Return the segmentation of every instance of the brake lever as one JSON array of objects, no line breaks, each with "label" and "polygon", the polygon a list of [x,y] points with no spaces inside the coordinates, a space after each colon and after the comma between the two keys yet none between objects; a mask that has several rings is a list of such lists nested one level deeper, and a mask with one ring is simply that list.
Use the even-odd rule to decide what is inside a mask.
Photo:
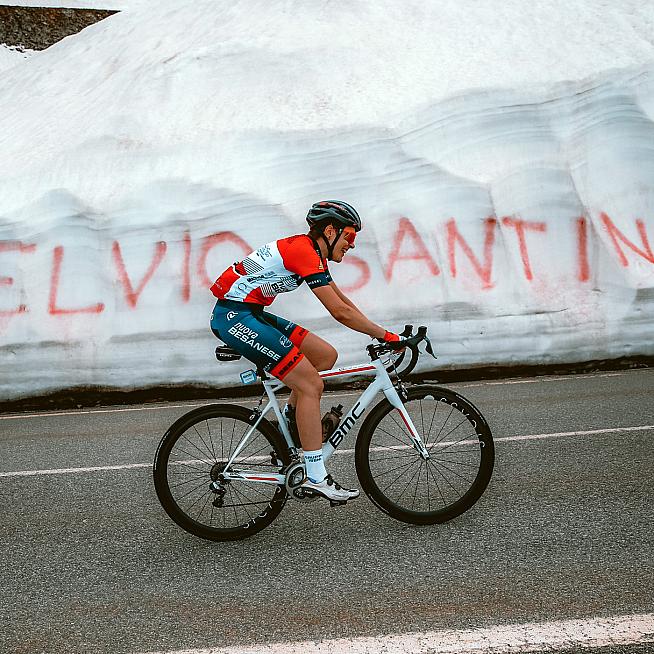
[{"label": "brake lever", "polygon": [[425,336],[424,340],[425,340],[426,345],[425,346],[425,351],[429,354],[435,359],[437,359],[437,357],[433,351],[432,345],[431,344],[430,339]]},{"label": "brake lever", "polygon": [[401,350],[405,348],[415,349],[424,336],[420,333],[413,336],[411,336],[402,340],[384,343],[383,345],[390,350]]}]

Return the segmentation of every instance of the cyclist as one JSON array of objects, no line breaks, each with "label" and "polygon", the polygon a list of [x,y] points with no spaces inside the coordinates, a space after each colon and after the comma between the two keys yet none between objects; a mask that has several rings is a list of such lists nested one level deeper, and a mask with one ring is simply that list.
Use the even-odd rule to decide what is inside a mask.
[{"label": "cyclist", "polygon": [[398,341],[399,336],[370,321],[336,285],[329,274],[328,261],[340,263],[348,251],[354,248],[356,234],[361,228],[361,220],[355,209],[344,201],[329,200],[314,203],[306,217],[309,228],[308,234],[296,235],[271,242],[256,250],[224,271],[210,289],[217,299],[211,318],[211,329],[217,337],[248,359],[285,383],[292,391],[284,411],[292,430],[297,430],[304,453],[306,477],[301,486],[309,493],[314,493],[336,502],[343,502],[358,497],[359,490],[341,488],[326,471],[322,453],[322,431],[320,411],[320,401],[324,385],[318,371],[332,369],[338,356],[334,346],[297,324],[264,311],[279,293],[293,291],[305,282],[331,315],[340,323],[354,330],[384,341]]}]

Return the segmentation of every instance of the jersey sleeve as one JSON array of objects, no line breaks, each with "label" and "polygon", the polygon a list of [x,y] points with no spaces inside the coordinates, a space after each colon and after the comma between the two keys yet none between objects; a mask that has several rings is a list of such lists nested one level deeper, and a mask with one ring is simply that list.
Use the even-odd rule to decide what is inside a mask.
[{"label": "jersey sleeve", "polygon": [[285,268],[291,272],[298,275],[311,288],[329,285],[332,279],[325,261],[317,253],[307,236],[296,236],[278,241],[278,248],[282,257]]}]

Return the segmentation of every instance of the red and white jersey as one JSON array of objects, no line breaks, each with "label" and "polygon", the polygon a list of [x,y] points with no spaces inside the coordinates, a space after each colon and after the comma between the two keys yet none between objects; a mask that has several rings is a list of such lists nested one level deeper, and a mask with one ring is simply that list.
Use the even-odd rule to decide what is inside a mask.
[{"label": "red and white jersey", "polygon": [[305,280],[311,288],[327,285],[332,281],[325,259],[321,257],[319,250],[310,237],[306,235],[296,235],[269,243],[253,252],[240,262],[235,263],[222,273],[210,289],[218,299],[223,299],[257,304],[266,306],[271,304],[277,294],[296,290]]}]

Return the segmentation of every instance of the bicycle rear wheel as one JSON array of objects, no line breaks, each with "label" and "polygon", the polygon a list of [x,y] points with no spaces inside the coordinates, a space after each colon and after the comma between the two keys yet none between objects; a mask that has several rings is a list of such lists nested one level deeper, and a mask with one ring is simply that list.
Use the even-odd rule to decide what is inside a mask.
[{"label": "bicycle rear wheel", "polygon": [[[211,485],[218,480],[233,452],[256,419],[252,411],[236,405],[210,405],[190,412],[176,421],[163,436],[156,454],[153,473],[156,493],[165,511],[183,529],[202,538],[219,541],[242,539],[253,535],[270,524],[278,516],[288,497],[284,485],[279,485],[240,481],[225,481],[223,495],[215,492]],[[279,433],[264,419],[259,424],[230,468],[231,472],[243,470],[265,473],[279,473],[290,461],[288,450]]]},{"label": "bicycle rear wheel", "polygon": [[494,446],[490,429],[480,412],[469,402],[455,392],[431,385],[420,385],[408,389],[407,398],[404,404],[429,451],[430,459],[424,460],[412,445],[407,428],[399,412],[385,399],[374,408],[362,426],[357,439],[355,453],[356,470],[362,487],[374,504],[391,516],[401,521],[414,524],[433,524],[447,521],[466,511],[481,497],[491,478],[494,462]]}]

